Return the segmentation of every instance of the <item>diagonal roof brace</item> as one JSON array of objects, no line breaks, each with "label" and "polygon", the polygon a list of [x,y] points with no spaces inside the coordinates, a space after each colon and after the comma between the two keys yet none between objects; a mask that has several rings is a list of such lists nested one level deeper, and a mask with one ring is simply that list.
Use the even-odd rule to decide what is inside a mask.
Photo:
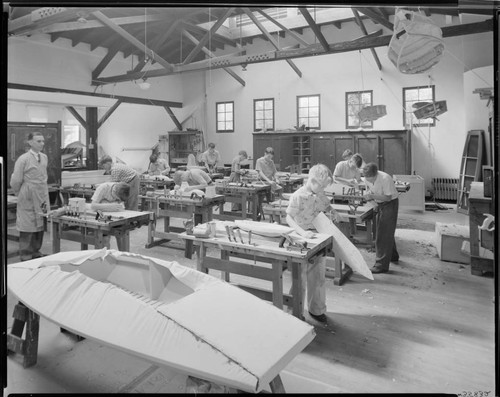
[{"label": "diagonal roof brace", "polygon": [[299,7],[299,10],[302,14],[318,39],[323,48],[325,52],[329,52],[329,45],[327,41],[322,33],[320,28],[315,22],[308,11],[307,8],[303,7]]},{"label": "diagonal roof brace", "polygon": [[[356,9],[352,8],[352,11],[354,15],[356,22],[359,26],[364,35],[367,37],[368,33],[365,26],[364,26],[363,22],[360,17],[359,14]],[[377,54],[374,48],[370,48],[370,50],[372,54],[379,69],[380,70],[382,70],[382,66]]]},{"label": "diagonal roof brace", "polygon": [[107,17],[100,11],[93,12],[93,14],[96,18],[138,48],[144,51],[147,56],[161,64],[167,71],[173,71],[173,66],[165,60],[158,55],[144,44],[130,34],[121,27],[112,22],[112,20]]},{"label": "diagonal roof brace", "polygon": [[[265,28],[257,19],[253,13],[251,12],[249,8],[242,8],[242,9],[245,13],[261,31],[265,36],[271,43],[275,48],[276,50],[280,50],[279,46],[271,35]],[[300,77],[302,77],[302,73],[294,63],[290,59],[286,59],[286,61],[292,68],[297,74]]]}]

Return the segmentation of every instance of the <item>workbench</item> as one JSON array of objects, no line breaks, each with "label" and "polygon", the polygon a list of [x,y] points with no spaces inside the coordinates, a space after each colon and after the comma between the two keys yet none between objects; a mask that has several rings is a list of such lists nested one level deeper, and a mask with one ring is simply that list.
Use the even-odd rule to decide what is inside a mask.
[{"label": "workbench", "polygon": [[92,197],[95,192],[96,188],[95,186],[82,186],[76,185],[71,187],[61,187],[59,190],[62,197],[63,205],[68,203],[69,198],[74,197],[78,197],[85,198],[86,202],[90,202]]},{"label": "workbench", "polygon": [[[495,263],[493,259],[487,258],[480,256],[479,228],[486,217],[484,214],[490,214],[495,216],[495,205],[491,197],[484,197],[484,186],[483,182],[472,182],[471,185],[468,199],[469,203],[469,222],[470,244],[470,252],[471,274],[476,275],[483,275],[484,272],[495,272]],[[488,242],[487,248],[494,251],[495,244],[494,237],[494,233],[489,232],[493,235],[489,236],[487,241],[482,243]],[[483,241],[488,236],[488,232],[483,231]]]},{"label": "workbench", "polygon": [[[230,185],[226,183],[216,183],[216,193],[224,196],[226,202],[235,203],[239,203],[241,206],[241,213],[235,212],[225,212],[222,204],[220,207],[219,214],[214,217],[217,219],[223,220],[246,219],[249,214],[251,219],[255,221],[259,220],[259,214],[261,210],[264,199],[269,199],[271,192],[271,185],[254,183],[244,186]],[[251,209],[250,215],[247,210],[247,202]]]},{"label": "workbench", "polygon": [[[223,195],[217,195],[210,197],[205,196],[203,199],[169,195],[165,196],[161,190],[155,192],[151,195],[140,195],[141,208],[148,209],[154,213],[154,221],[148,231],[148,239],[146,248],[150,248],[156,245],[178,238],[179,233],[186,230],[183,228],[177,228],[170,226],[170,218],[193,219],[195,225],[208,222],[213,219],[213,208],[224,205],[225,199]],[[156,231],[157,222],[159,218],[163,218],[164,222],[164,227],[163,231]],[[192,244],[186,244],[186,257],[191,259],[192,249]]]},{"label": "workbench", "polygon": [[[123,251],[130,251],[130,243],[129,232],[146,225],[151,229],[154,219],[154,214],[151,212],[142,212],[126,210],[117,212],[102,212],[105,218],[111,216],[110,220],[96,220],[96,212],[89,209],[78,217],[66,215],[56,215],[48,214],[47,218],[52,231],[52,249],[53,253],[60,252],[60,248],[61,240],[68,240],[81,243],[81,250],[87,250],[89,245],[93,245],[96,249],[106,247],[107,236],[115,236],[117,242],[118,250]],[[89,203],[86,208],[90,208]]]},{"label": "workbench", "polygon": [[[327,255],[331,252],[332,244],[332,236],[317,234],[316,238],[307,240],[308,249],[302,252],[298,250],[289,250],[286,246],[280,249],[279,244],[280,238],[263,237],[252,233],[251,244],[248,244],[248,233],[241,231],[245,243],[230,241],[227,236],[218,230],[215,238],[202,238],[182,232],[178,237],[191,241],[198,247],[197,270],[208,273],[210,269],[222,271],[223,280],[230,282],[230,273],[272,282],[272,291],[254,286],[237,284],[239,287],[263,299],[271,301],[276,307],[283,309],[284,305],[292,308],[292,314],[300,319],[303,319],[304,297],[302,293],[302,268],[320,257]],[[288,294],[283,292],[283,273],[286,269],[290,269],[292,274],[292,286]],[[220,253],[220,259],[207,256],[207,249],[215,250]]]},{"label": "workbench", "polygon": [[303,175],[295,174],[287,174],[283,175],[279,173],[278,172],[277,177],[279,182],[278,182],[283,188],[283,193],[292,193],[299,188],[299,187],[303,185],[304,177]]},{"label": "workbench", "polygon": [[161,189],[166,189],[170,190],[175,186],[175,182],[171,179],[164,179],[160,177],[145,175],[141,175],[140,180],[140,194],[144,195],[149,191],[153,191]]}]

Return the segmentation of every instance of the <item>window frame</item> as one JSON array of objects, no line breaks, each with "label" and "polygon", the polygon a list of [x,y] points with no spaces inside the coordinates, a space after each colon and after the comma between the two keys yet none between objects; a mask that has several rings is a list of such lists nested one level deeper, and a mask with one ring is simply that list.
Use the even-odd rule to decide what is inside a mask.
[{"label": "window frame", "polygon": [[[321,130],[321,95],[319,94],[311,94],[309,95],[297,95],[296,100],[296,123],[298,129],[302,125],[299,121],[299,119],[301,119],[299,110],[302,109],[299,107],[300,99],[303,98],[308,98],[317,97],[318,101],[318,126],[316,127],[310,127],[312,126],[306,124],[307,129],[312,129]],[[307,119],[309,120],[310,118],[308,115]],[[310,109],[309,106],[308,109]]]},{"label": "window frame", "polygon": [[[365,106],[373,106],[373,90],[358,90],[356,91],[347,91],[345,94],[345,121],[346,129],[373,128],[373,120],[369,120],[362,122],[358,119],[360,118],[356,116],[358,123],[358,125],[350,124],[349,117],[350,104],[349,103],[349,96],[353,94],[357,94],[361,97],[362,94],[370,94],[370,103]],[[359,108],[358,112],[364,107],[362,102],[357,104]]]},{"label": "window frame", "polygon": [[[235,130],[235,114],[234,101],[224,101],[220,102],[216,102],[216,107],[215,111],[216,113],[215,117],[216,123],[216,133],[233,133]],[[232,107],[232,112],[231,110],[232,118],[232,129],[222,129],[224,130],[219,129],[219,105],[226,105],[231,103]],[[229,112],[225,111],[224,113],[225,115]],[[227,123],[226,119],[225,121],[220,121],[226,123]]]},{"label": "window frame", "polygon": [[[257,111],[256,106],[257,102],[262,101],[260,102],[271,101],[272,103],[272,127],[269,129],[274,132],[275,128],[275,103],[274,98],[259,98],[253,100],[253,128],[254,132],[258,132],[257,123],[256,113]],[[265,116],[262,120],[264,121],[264,127],[262,128],[262,132],[264,132],[268,129],[265,128],[266,120]],[[264,106],[264,111],[266,110]]]},{"label": "window frame", "polygon": [[[410,126],[424,127],[429,126],[434,127],[436,124],[436,119],[434,118],[429,118],[420,120],[416,119],[413,113],[415,109],[410,105],[411,111],[404,110],[408,108],[406,98],[406,92],[410,90],[431,89],[432,91],[432,102],[435,102],[435,85],[426,85],[428,86],[423,86],[403,87],[402,91],[403,115],[403,124],[404,128],[410,128]],[[407,123],[407,114],[411,112],[411,120],[415,120],[415,123]],[[412,101],[415,102],[424,101],[428,101],[428,99],[421,99],[423,100]],[[424,121],[430,119],[433,121],[431,122],[426,122]]]}]

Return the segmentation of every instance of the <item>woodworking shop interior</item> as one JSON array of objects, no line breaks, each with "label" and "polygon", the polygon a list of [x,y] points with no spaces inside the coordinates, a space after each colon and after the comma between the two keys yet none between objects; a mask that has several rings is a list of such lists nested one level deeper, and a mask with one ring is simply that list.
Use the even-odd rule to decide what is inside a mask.
[{"label": "woodworking shop interior", "polygon": [[276,4],[245,4],[102,2],[3,3],[2,64],[4,133],[0,144],[2,251],[2,388],[8,394],[249,393],[432,393],[487,397],[498,395],[498,293],[496,211],[498,140],[496,91],[498,76],[498,11],[496,2],[479,0],[428,3]]}]

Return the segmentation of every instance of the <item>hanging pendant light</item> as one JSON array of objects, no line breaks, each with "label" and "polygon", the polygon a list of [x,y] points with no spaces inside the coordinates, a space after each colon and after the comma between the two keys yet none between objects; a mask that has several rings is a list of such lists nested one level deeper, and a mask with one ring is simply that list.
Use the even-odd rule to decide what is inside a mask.
[{"label": "hanging pendant light", "polygon": [[444,42],[442,38],[442,31],[432,20],[418,13],[406,10],[398,10],[395,15],[394,26],[394,32],[389,44],[388,53],[388,57],[401,73],[408,74],[415,74],[424,72],[431,68],[439,62],[444,52]]},{"label": "hanging pendant light", "polygon": [[445,100],[441,101],[427,102],[417,102],[413,104],[413,108],[417,108],[413,113],[417,119],[436,118],[437,116],[446,112],[447,110],[447,105]]}]

